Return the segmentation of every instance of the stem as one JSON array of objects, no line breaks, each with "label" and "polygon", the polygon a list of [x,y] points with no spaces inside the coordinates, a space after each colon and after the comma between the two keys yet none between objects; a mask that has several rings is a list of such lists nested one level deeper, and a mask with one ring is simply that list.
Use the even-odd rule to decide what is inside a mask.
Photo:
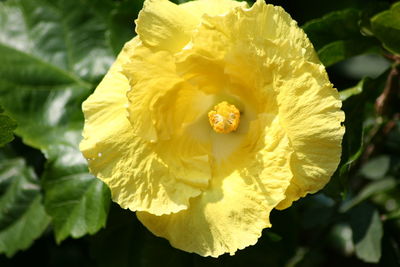
[{"label": "stem", "polygon": [[396,96],[399,92],[400,84],[400,73],[397,66],[399,64],[395,64],[392,68],[388,76],[385,87],[382,93],[377,99],[375,103],[375,108],[378,115],[390,115],[391,111],[390,108],[393,106],[390,104],[396,101]]},{"label": "stem", "polygon": [[368,144],[362,157],[362,162],[367,161],[371,156],[377,152],[376,150],[382,147],[381,145],[385,139],[384,137],[394,128],[396,122],[399,118],[398,110],[396,110],[400,94],[400,56],[394,55],[386,55],[384,56],[394,61],[394,63],[390,72],[388,75],[384,89],[380,96],[376,100],[375,105],[375,109],[378,116],[377,122],[367,138]]}]

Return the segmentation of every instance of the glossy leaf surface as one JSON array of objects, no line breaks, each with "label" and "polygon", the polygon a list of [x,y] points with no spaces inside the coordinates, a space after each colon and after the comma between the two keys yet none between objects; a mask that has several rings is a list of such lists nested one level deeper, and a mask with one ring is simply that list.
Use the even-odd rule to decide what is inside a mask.
[{"label": "glossy leaf surface", "polygon": [[0,253],[4,253],[9,257],[15,254],[18,250],[22,250],[27,248],[41,235],[48,225],[50,221],[49,217],[46,213],[43,204],[38,180],[32,169],[26,166],[24,160],[20,159],[14,159],[7,161],[4,160],[0,161]]}]

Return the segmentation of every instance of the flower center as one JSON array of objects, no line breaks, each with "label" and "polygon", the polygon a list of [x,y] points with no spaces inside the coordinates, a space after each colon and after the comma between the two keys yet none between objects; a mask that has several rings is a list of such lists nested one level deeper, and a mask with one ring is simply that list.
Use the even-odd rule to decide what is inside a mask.
[{"label": "flower center", "polygon": [[208,114],[209,121],[214,131],[218,133],[229,133],[236,130],[238,127],[240,119],[240,112],[234,105],[228,104],[225,100],[215,106]]}]

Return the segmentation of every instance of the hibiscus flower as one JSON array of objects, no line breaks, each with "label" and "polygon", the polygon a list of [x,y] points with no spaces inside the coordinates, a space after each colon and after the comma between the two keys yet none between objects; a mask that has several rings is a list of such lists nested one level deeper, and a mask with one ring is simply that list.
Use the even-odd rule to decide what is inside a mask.
[{"label": "hibiscus flower", "polygon": [[168,239],[173,247],[205,256],[218,256],[224,253],[234,254],[238,250],[256,243],[263,229],[271,226],[269,215],[272,209],[285,209],[302,196],[319,190],[328,182],[340,160],[344,118],[338,93],[333,87],[308,38],[293,19],[280,7],[269,5],[259,0],[249,9],[246,3],[229,0],[200,0],[177,5],[165,0],[146,0],[136,22],[136,37],[127,43],[107,74],[91,96],[83,104],[85,123],[80,149],[88,160],[90,171],[110,187],[113,200],[122,207],[135,211],[140,221],[154,234]]}]

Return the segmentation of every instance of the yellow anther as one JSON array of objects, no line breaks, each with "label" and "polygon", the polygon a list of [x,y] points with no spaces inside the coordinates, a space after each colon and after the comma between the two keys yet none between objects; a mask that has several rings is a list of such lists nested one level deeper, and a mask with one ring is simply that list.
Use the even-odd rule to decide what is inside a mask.
[{"label": "yellow anther", "polygon": [[209,121],[214,131],[218,133],[229,133],[236,130],[238,127],[240,119],[240,112],[234,105],[228,104],[225,100],[215,106],[213,110],[211,110],[208,114]]}]

